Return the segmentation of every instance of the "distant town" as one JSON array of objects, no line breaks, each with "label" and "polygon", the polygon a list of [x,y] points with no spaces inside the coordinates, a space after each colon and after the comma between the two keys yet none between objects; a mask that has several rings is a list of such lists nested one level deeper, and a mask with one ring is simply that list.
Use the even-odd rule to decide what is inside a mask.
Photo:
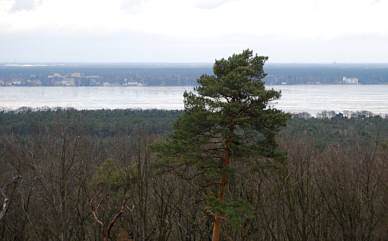
[{"label": "distant town", "polygon": [[[210,65],[203,65],[199,66],[193,65],[141,65],[111,64],[103,64],[55,65],[51,66],[47,65],[8,65],[4,64],[0,66],[0,86],[130,86],[189,86],[196,85],[196,81],[201,75],[205,74],[212,75],[212,69]],[[388,84],[388,66],[382,65],[328,65],[298,64],[273,64],[266,67],[267,76],[264,80],[269,85],[321,84],[345,84],[349,85],[366,84]]]},{"label": "distant town", "polygon": [[73,73],[67,73],[63,74],[59,73],[53,73],[52,75],[48,75],[45,83],[41,80],[37,79],[35,75],[30,75],[29,78],[13,78],[4,80],[0,80],[0,86],[41,86],[43,85],[48,86],[118,86],[116,85],[125,86],[143,86],[143,83],[135,81],[130,81],[125,77],[122,82],[115,83],[104,81],[103,77],[98,75],[85,75],[78,72]]}]

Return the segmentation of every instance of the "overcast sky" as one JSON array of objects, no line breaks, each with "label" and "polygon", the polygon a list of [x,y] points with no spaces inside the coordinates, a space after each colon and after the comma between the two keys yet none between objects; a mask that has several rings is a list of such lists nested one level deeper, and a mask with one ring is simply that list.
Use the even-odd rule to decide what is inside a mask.
[{"label": "overcast sky", "polygon": [[388,63],[388,0],[0,0],[0,62],[212,62],[216,59],[250,48],[259,54],[269,56],[271,62],[334,63],[332,62],[360,63],[365,62]]}]

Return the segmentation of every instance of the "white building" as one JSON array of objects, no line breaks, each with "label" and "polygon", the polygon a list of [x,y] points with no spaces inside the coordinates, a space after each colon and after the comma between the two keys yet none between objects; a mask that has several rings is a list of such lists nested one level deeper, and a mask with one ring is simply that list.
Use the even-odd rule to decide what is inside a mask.
[{"label": "white building", "polygon": [[358,80],[359,82],[358,78],[354,77],[351,77],[349,78],[345,76],[343,76],[342,80],[343,84],[358,84]]},{"label": "white building", "polygon": [[143,86],[143,84],[139,82],[135,81],[130,81],[124,80],[125,82],[124,81],[123,86]]}]

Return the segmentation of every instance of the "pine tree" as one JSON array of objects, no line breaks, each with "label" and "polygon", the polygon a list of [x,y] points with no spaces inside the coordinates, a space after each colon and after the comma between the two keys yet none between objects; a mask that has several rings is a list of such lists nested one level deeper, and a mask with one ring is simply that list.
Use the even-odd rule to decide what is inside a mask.
[{"label": "pine tree", "polygon": [[226,196],[226,188],[230,180],[238,170],[232,166],[232,162],[245,162],[253,169],[260,168],[260,164],[263,159],[282,160],[283,154],[276,151],[277,145],[275,139],[280,127],[285,125],[289,115],[271,107],[271,102],[280,98],[280,92],[266,89],[262,80],[266,75],[263,69],[264,64],[268,58],[263,56],[253,56],[253,52],[248,49],[239,54],[235,54],[227,59],[216,60],[213,69],[214,75],[203,75],[197,80],[199,85],[192,92],[184,92],[184,113],[174,122],[174,131],[168,138],[166,142],[154,144],[153,149],[162,160],[160,167],[178,173],[180,169],[182,177],[189,174],[188,168],[192,174],[191,178],[200,178],[201,182],[206,184],[202,191],[206,197],[205,212],[213,217],[213,241],[218,241],[220,237],[221,225],[224,218],[233,224],[240,225],[252,215],[250,205],[242,200],[229,201]]}]

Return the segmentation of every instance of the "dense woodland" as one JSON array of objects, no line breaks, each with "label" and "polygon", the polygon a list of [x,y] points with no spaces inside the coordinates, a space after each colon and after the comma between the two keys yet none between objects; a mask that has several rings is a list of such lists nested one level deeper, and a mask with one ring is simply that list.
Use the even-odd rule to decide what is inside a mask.
[{"label": "dense woodland", "polygon": [[[183,111],[137,110],[111,110],[81,111],[60,109],[40,111],[22,110],[0,113],[0,181],[1,193],[0,234],[1,240],[14,241],[38,240],[42,241],[61,240],[104,240],[108,234],[111,240],[125,241],[134,240],[211,240],[212,219],[206,212],[204,200],[197,187],[201,179],[184,179],[171,172],[161,172],[156,165],[161,161],[149,149],[150,144],[164,139],[172,130],[174,121]],[[253,240],[292,241],[296,240],[329,241],[363,241],[388,240],[388,119],[377,116],[354,115],[351,119],[339,114],[331,118],[304,118],[300,115],[294,115],[276,138],[280,149],[288,153],[285,163],[268,163],[257,172],[240,163],[232,163],[240,174],[231,179],[227,191],[229,200],[243,199],[250,203],[254,214],[235,224],[232,219],[223,221],[221,240]]]}]

